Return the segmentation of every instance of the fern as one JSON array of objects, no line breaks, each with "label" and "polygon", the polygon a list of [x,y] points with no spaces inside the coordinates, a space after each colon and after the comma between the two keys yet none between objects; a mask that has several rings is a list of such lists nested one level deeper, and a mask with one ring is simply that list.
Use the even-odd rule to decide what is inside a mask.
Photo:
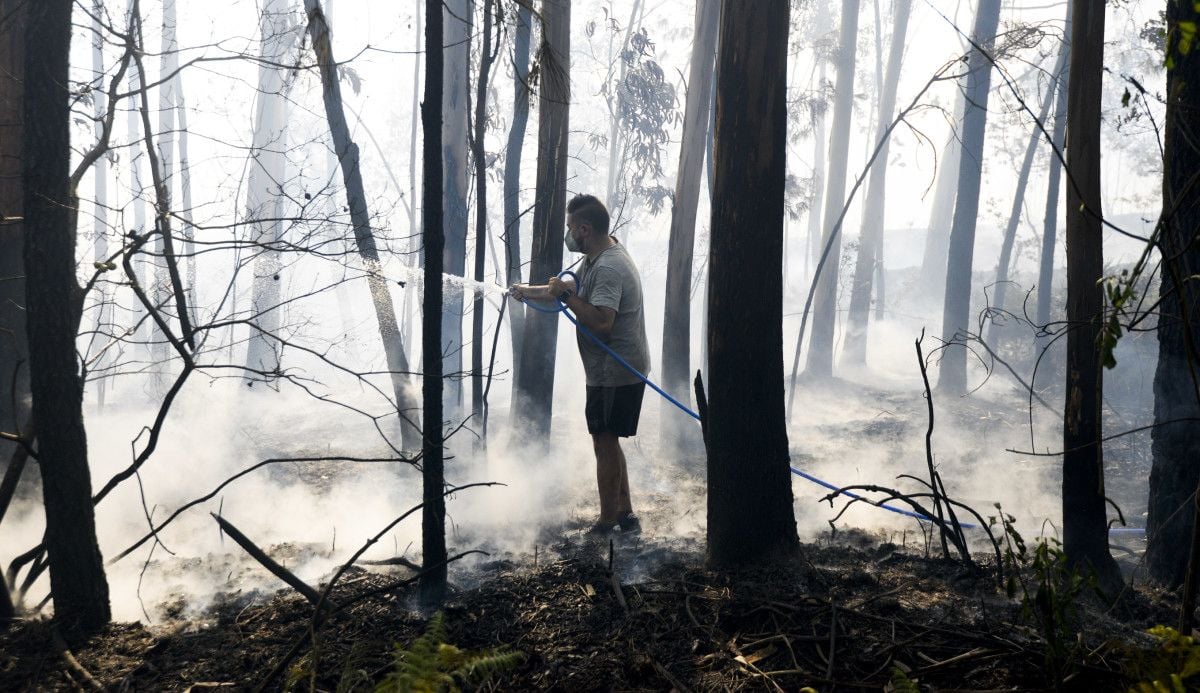
[{"label": "fern", "polygon": [[434,693],[460,690],[459,682],[481,683],[502,672],[513,669],[524,660],[524,653],[504,650],[466,651],[445,642],[446,632],[443,615],[439,611],[430,620],[424,633],[406,648],[397,645],[394,654],[395,667],[376,688],[376,693]]},{"label": "fern", "polygon": [[1195,690],[1200,681],[1200,647],[1193,637],[1183,635],[1174,629],[1166,626],[1156,626],[1147,631],[1158,640],[1157,646],[1150,650],[1141,650],[1130,653],[1128,669],[1133,679],[1140,681],[1130,689],[1133,693],[1183,693],[1189,690]]},{"label": "fern", "polygon": [[909,677],[905,671],[898,666],[893,666],[891,670],[890,684],[886,690],[896,693],[921,693],[918,683]]}]

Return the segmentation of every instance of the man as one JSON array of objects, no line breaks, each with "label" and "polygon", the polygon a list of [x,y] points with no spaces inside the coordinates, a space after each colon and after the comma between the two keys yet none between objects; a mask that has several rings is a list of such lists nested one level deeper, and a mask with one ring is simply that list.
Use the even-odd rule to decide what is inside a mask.
[{"label": "man", "polygon": [[[609,213],[594,195],[578,195],[568,203],[566,246],[571,251],[586,255],[578,273],[579,285],[552,276],[545,285],[514,284],[511,293],[521,300],[560,300],[572,311],[581,326],[588,330],[640,373],[647,374],[650,364],[644,322],[642,289],[638,271],[626,248],[609,232]],[[618,439],[636,435],[645,383],[579,330],[576,336],[586,376],[586,419],[596,458],[600,516],[590,533],[608,533],[617,525],[622,532],[640,532],[640,522],[631,507],[626,461]]]}]

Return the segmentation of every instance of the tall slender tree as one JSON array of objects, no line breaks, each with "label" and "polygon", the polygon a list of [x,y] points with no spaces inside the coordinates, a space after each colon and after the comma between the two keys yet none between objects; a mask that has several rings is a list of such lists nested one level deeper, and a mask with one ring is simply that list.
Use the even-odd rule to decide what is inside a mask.
[{"label": "tall slender tree", "polygon": [[[446,274],[466,277],[467,237],[469,215],[467,200],[468,196],[469,92],[470,54],[473,14],[473,0],[444,0],[444,89],[441,94],[443,205],[445,236],[444,265]],[[444,298],[442,324],[444,367],[448,374],[459,374],[463,369],[462,323],[464,315],[464,292],[453,288]],[[462,378],[452,377],[445,382],[444,395],[448,416],[459,417],[463,402]]]},{"label": "tall slender tree", "polygon": [[[279,67],[286,63],[286,55],[291,44],[289,0],[266,0],[262,6],[259,22],[261,48],[255,109],[254,129],[249,156],[251,160],[246,197],[246,218],[252,229],[251,241],[257,246],[252,289],[251,308],[255,326],[250,330],[246,366],[253,371],[273,373],[280,367],[279,345],[276,339],[281,322],[281,286],[284,282],[281,247],[284,237],[284,191],[287,163],[287,106],[284,94],[285,71]],[[251,380],[261,377],[251,374]]]},{"label": "tall slender tree", "polygon": [[31,383],[34,420],[53,423],[54,434],[39,437],[38,460],[42,475],[46,527],[44,539],[50,570],[55,617],[69,633],[82,635],[98,631],[111,619],[108,586],[96,535],[86,436],[82,411],[82,383],[75,342],[81,317],[80,289],[75,278],[76,212],[78,201],[70,181],[70,124],[69,61],[72,0],[47,0],[28,4],[27,44],[39,49],[25,52],[22,163],[24,198],[24,256]]},{"label": "tall slender tree", "polygon": [[[23,85],[26,19],[29,4],[27,0],[0,0],[0,16],[6,18],[0,25],[0,180],[5,181],[0,187],[0,431],[15,432],[27,423],[29,412],[29,389],[28,352],[24,312],[25,298],[25,276],[23,264],[23,196],[20,153],[23,139]],[[15,447],[9,440],[0,439],[0,467],[8,464]]]},{"label": "tall slender tree", "polygon": [[323,102],[333,144],[338,157],[357,250],[366,270],[368,285],[400,421],[403,446],[410,451],[422,447],[420,430],[415,423],[417,404],[408,376],[409,370],[388,283],[382,275],[379,254],[370,220],[360,166],[359,148],[352,138],[345,114],[328,27],[319,0],[304,0],[309,32],[320,70]]},{"label": "tall slender tree", "polygon": [[[107,261],[108,253],[108,158],[103,156],[98,158],[93,168],[94,189],[93,212],[93,230],[92,237],[94,262],[101,263]],[[101,86],[93,91],[93,116],[97,140],[103,135],[103,121],[107,108],[108,96],[103,84],[105,69],[102,19],[104,10],[102,0],[94,0],[91,9],[93,15],[92,28],[92,49],[93,79]],[[113,298],[105,285],[101,284],[96,287],[99,298],[100,308],[96,311],[95,336],[110,334],[113,324],[114,304]],[[102,371],[111,360],[102,357],[94,365],[92,370],[102,370],[101,376],[95,380],[97,406],[102,409],[106,402],[108,380]]]},{"label": "tall slender tree", "polygon": [[[686,402],[690,400],[689,388],[691,331],[690,326],[692,272],[696,220],[709,118],[709,109],[719,12],[718,0],[697,0],[695,15],[695,26],[680,150],[680,157],[673,203],[669,240],[664,312],[662,365],[663,371],[663,387],[677,399]],[[681,443],[688,430],[694,430],[694,422],[673,415],[663,421],[664,435],[671,445]]]},{"label": "tall slender tree", "polygon": [[832,375],[834,336],[837,319],[837,305],[838,279],[841,250],[840,234],[834,235],[834,226],[844,203],[850,129],[853,117],[853,97],[860,0],[845,0],[843,10],[838,52],[836,60],[837,69],[827,185],[824,200],[822,248],[829,247],[829,255],[818,280],[806,372],[813,376],[828,377]]},{"label": "tall slender tree", "polygon": [[[885,140],[881,145],[877,161],[871,169],[864,209],[862,226],[849,307],[843,362],[850,364],[863,364],[866,360],[866,347],[872,289],[877,266],[881,257],[889,141]],[[897,90],[909,16],[911,12],[911,0],[896,0],[893,9],[894,21],[887,65],[887,73],[882,83],[875,128],[877,138],[882,136],[894,115]]]},{"label": "tall slender tree", "polygon": [[784,406],[782,323],[782,270],[786,133],[786,69],[789,0],[759,0],[747,4],[728,0],[722,4],[717,75],[716,177],[712,213],[708,295],[709,392],[705,423],[708,480],[707,531],[709,559],[719,565],[730,565],[793,549],[797,544]]},{"label": "tall slender tree", "polygon": [[1200,418],[1200,289],[1196,278],[1200,273],[1200,189],[1193,180],[1200,167],[1200,89],[1200,51],[1193,44],[1188,51],[1181,46],[1181,24],[1200,20],[1200,14],[1192,3],[1168,0],[1166,12],[1168,39],[1167,66],[1167,105],[1164,147],[1163,209],[1159,232],[1162,266],[1158,328],[1159,355],[1154,380],[1156,426],[1152,433],[1153,463],[1149,481],[1147,566],[1155,580],[1173,587],[1183,583],[1189,553],[1181,548],[1191,544],[1195,526],[1194,494],[1200,482],[1200,467],[1196,463],[1200,448],[1195,421]]},{"label": "tall slender tree", "polygon": [[445,239],[442,201],[443,163],[442,159],[443,57],[444,36],[441,0],[426,0],[425,46],[426,56],[424,97],[422,104],[423,142],[423,237],[425,246],[423,332],[423,427],[422,461],[423,491],[422,524],[422,559],[424,571],[419,585],[422,601],[427,605],[440,604],[444,599],[447,576],[446,564],[443,431],[442,288],[442,262]]},{"label": "tall slender tree", "polygon": [[[506,150],[504,172],[504,231],[503,235],[506,263],[506,281],[508,285],[522,282],[521,242],[520,178],[524,141],[529,115],[529,109],[532,92],[528,85],[532,21],[532,11],[529,3],[518,3],[514,17],[513,70],[514,106]],[[520,377],[519,368],[525,318],[524,305],[514,297],[506,297],[508,304],[508,317],[513,356],[513,374],[514,392]]]},{"label": "tall slender tree", "polygon": [[978,213],[992,65],[992,53],[998,26],[1001,0],[980,0],[971,34],[973,45],[967,61],[966,93],[967,105],[963,121],[962,148],[957,191],[946,266],[946,282],[943,307],[942,340],[947,344],[941,358],[938,387],[944,392],[955,395],[966,393],[966,347],[962,342],[969,323],[974,242]]},{"label": "tall slender tree", "polygon": [[1064,415],[1062,493],[1064,551],[1071,566],[1095,575],[1102,590],[1114,598],[1122,585],[1121,573],[1109,551],[1104,483],[1101,410],[1102,406],[1102,371],[1099,338],[1104,319],[1101,179],[1101,103],[1104,49],[1105,2],[1077,2],[1073,4],[1067,132],[1067,165],[1072,177],[1066,193],[1067,319],[1070,326],[1067,336],[1066,391]]},{"label": "tall slender tree", "polygon": [[[542,0],[541,10],[543,43],[539,52],[541,75],[538,164],[532,235],[530,282],[541,282],[561,270],[566,209],[566,168],[568,149],[570,89],[570,0]],[[558,322],[558,315],[532,312],[526,316],[515,412],[526,418],[533,431],[548,436],[551,426],[551,404],[553,396]]]},{"label": "tall slender tree", "polygon": [[[1040,252],[1036,315],[1038,325],[1049,325],[1050,319],[1054,270],[1054,255],[1057,242],[1057,223],[1060,209],[1058,204],[1062,177],[1062,162],[1059,156],[1065,146],[1069,74],[1069,60],[1071,27],[1069,7],[1067,21],[1065,25],[1063,50],[1067,53],[1065,69],[1058,75],[1056,89],[1057,93],[1051,139],[1056,153],[1050,158],[1047,176],[1047,192]],[[1049,344],[1049,335],[1040,335],[1035,338],[1039,352]],[[1068,0],[1069,6],[1074,0]]]},{"label": "tall slender tree", "polygon": [[962,126],[967,106],[967,100],[964,85],[956,81],[954,112],[951,117],[951,132],[938,160],[938,168],[926,237],[918,286],[922,293],[931,297],[942,295],[945,289],[946,261],[962,159]]},{"label": "tall slender tree", "polygon": [[[1042,128],[1035,123],[1032,131],[1018,175],[1017,186],[1002,240],[1001,252],[997,265],[994,286],[994,305],[1001,310],[1005,309],[1008,281],[1016,233],[1025,199],[1025,194],[1033,164],[1042,139]],[[1065,72],[1068,50],[1064,42],[1051,74],[1052,80],[1047,86],[1037,118],[1039,124],[1048,122],[1060,75]],[[998,328],[1002,321],[994,319],[988,326],[987,342],[995,344],[998,336]],[[1057,158],[1056,154],[1051,158]]]},{"label": "tall slender tree", "polygon": [[[492,47],[494,39],[498,51],[500,36],[492,37],[495,2],[491,0],[484,0],[482,12],[483,20],[482,43],[479,62],[471,143],[475,170],[476,195],[474,280],[480,284],[484,281],[485,257],[488,239],[487,188],[487,159],[484,140],[487,122],[487,102],[490,70],[497,56]],[[475,290],[472,309],[472,345],[471,349],[472,395],[472,415],[477,422],[482,421],[484,381],[483,372],[483,330],[485,301],[482,292]],[[502,22],[494,22],[498,31],[502,26]]]}]

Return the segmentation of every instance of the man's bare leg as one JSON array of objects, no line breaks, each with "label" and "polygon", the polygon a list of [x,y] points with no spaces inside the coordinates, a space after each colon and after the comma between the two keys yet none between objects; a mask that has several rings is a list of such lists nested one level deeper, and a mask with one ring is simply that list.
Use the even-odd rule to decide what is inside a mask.
[{"label": "man's bare leg", "polygon": [[622,518],[628,515],[632,514],[632,510],[628,478],[626,460],[625,456],[619,442],[619,437],[615,441],[615,445],[619,461],[619,476],[620,480],[617,507],[617,515],[618,519]]},{"label": "man's bare leg", "polygon": [[628,484],[625,472],[624,458],[616,435],[608,432],[592,435],[597,464],[597,482],[600,504],[600,524],[614,524],[624,513],[628,505]]}]

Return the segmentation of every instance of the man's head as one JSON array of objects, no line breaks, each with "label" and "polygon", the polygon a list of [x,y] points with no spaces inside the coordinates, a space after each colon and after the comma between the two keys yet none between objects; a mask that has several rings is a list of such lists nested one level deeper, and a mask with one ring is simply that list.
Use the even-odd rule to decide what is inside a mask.
[{"label": "man's head", "polygon": [[567,247],[574,252],[588,253],[608,242],[609,214],[602,202],[593,195],[577,195],[567,205]]}]

